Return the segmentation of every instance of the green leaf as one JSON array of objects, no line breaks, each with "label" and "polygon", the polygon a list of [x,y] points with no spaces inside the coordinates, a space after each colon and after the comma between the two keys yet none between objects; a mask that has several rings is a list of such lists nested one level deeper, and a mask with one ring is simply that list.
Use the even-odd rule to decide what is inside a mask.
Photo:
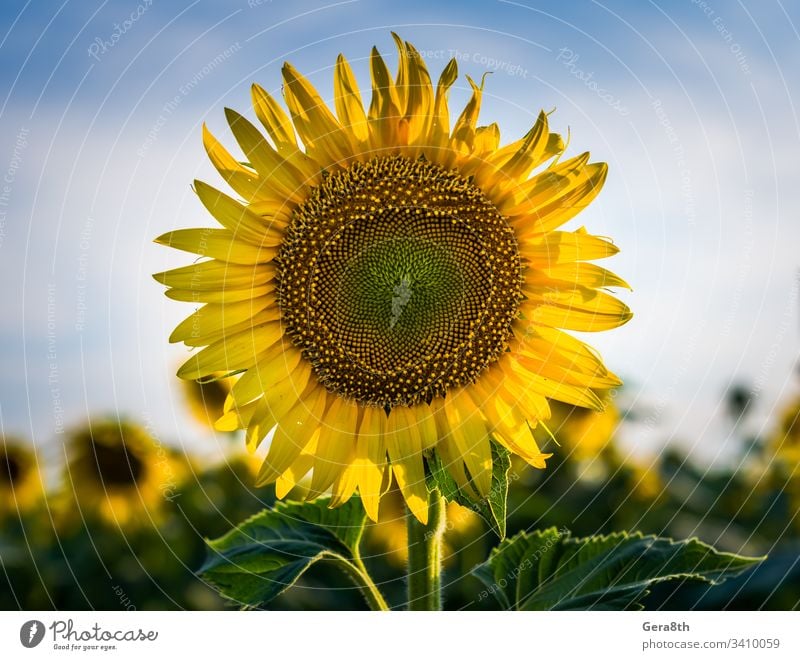
[{"label": "green leaf", "polygon": [[335,509],[329,508],[329,499],[321,499],[308,503],[278,502],[272,509],[266,509],[245,521],[219,539],[208,541],[210,555],[198,573],[224,596],[247,606],[257,606],[271,600],[288,588],[314,563],[326,557],[350,564],[352,570],[359,570],[351,563],[358,554],[358,545],[365,525],[365,514],[359,498],[355,498]]},{"label": "green leaf", "polygon": [[483,517],[500,538],[504,539],[506,534],[507,500],[509,483],[508,476],[511,465],[510,454],[504,447],[491,440],[493,469],[490,492],[486,499],[479,497],[474,491],[461,489],[452,477],[439,456],[435,453],[427,459],[429,471],[429,487],[432,491],[436,487],[447,501],[454,501],[461,505],[471,509]]},{"label": "green leaf", "polygon": [[489,560],[472,571],[486,586],[479,599],[493,595],[504,608],[524,610],[609,610],[642,609],[640,602],[652,585],[670,580],[699,580],[713,585],[735,576],[763,560],[720,552],[696,539],[678,541],[635,533],[619,532],[604,536],[573,539],[568,531],[552,528],[531,533],[523,532],[503,542],[492,552]]}]

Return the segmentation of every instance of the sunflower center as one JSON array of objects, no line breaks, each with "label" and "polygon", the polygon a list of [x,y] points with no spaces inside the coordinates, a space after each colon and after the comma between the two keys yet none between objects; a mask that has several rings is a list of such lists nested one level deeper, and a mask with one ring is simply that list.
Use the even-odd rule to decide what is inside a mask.
[{"label": "sunflower center", "polygon": [[504,351],[521,296],[520,262],[514,232],[480,190],[461,175],[423,160],[412,161],[402,157],[381,157],[327,177],[295,211],[277,260],[279,267],[279,303],[287,331],[312,365],[317,378],[329,391],[367,404],[388,407],[414,404],[444,395],[449,388],[472,382],[484,368]]},{"label": "sunflower center", "polygon": [[123,445],[109,446],[93,442],[93,455],[88,459],[96,472],[98,479],[107,487],[121,487],[132,486],[138,483],[144,472],[144,463]]}]

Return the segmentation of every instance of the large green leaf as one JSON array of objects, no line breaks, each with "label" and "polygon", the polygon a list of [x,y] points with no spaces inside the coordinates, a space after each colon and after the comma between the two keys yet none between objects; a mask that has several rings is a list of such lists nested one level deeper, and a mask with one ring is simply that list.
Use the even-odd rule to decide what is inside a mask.
[{"label": "large green leaf", "polygon": [[343,506],[333,509],[329,508],[329,499],[322,499],[304,503],[280,502],[243,522],[221,538],[207,542],[211,553],[199,574],[224,596],[247,606],[255,606],[268,602],[293,584],[313,564],[323,558],[329,558],[350,564],[358,554],[358,545],[364,528],[365,516],[361,502],[356,497]]},{"label": "large green leaf", "polygon": [[479,598],[495,596],[503,608],[526,610],[608,610],[641,609],[640,599],[647,595],[649,587],[660,582],[678,579],[698,580],[713,584],[735,576],[764,559],[719,552],[696,539],[679,541],[634,533],[621,532],[603,536],[573,539],[567,530],[550,529],[520,534],[503,542],[492,552],[489,560],[472,571],[486,586]]},{"label": "large green leaf", "polygon": [[447,501],[454,501],[473,510],[483,517],[501,539],[505,538],[506,532],[507,502],[509,484],[508,475],[511,465],[509,451],[492,440],[492,456],[493,468],[490,493],[486,499],[480,498],[476,493],[460,488],[450,474],[439,456],[435,454],[427,459],[429,471],[429,482],[431,490],[436,487]]}]

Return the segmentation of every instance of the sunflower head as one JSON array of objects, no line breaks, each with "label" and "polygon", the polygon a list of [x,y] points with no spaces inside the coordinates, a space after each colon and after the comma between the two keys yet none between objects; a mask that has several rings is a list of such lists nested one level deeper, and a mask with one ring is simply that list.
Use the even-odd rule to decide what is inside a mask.
[{"label": "sunflower head", "polygon": [[626,283],[590,261],[616,253],[613,243],[585,232],[559,230],[599,193],[608,169],[585,154],[563,159],[564,143],[542,111],[528,133],[502,147],[498,124],[478,124],[483,88],[467,76],[472,98],[452,122],[447,95],[459,76],[453,59],[434,83],[418,50],[395,35],[399,67],[393,76],[377,49],[371,51],[371,98],[366,106],[348,61],[340,55],[335,66],[333,109],[292,65],[283,65],[283,105],[260,85],[252,88],[253,111],[266,134],[238,112],[226,111],[228,124],[243,154],[233,157],[204,127],[203,140],[211,162],[236,195],[235,199],[197,180],[194,191],[221,227],[171,231],[156,241],[205,257],[190,265],[154,275],[171,298],[204,304],[174,330],[170,340],[201,348],[178,372],[185,379],[199,379],[218,372],[241,374],[227,398],[217,429],[245,428],[248,447],[254,451],[271,431],[271,442],[258,478],[284,494],[310,472],[309,496],[331,491],[336,505],[358,492],[370,517],[377,520],[379,500],[393,476],[415,517],[428,520],[425,459],[436,452],[460,487],[486,497],[491,484],[493,441],[542,469],[548,456],[539,449],[531,430],[550,416],[550,399],[600,410],[598,391],[620,384],[594,351],[563,330],[596,331],[618,326],[631,318],[628,308],[603,290]]},{"label": "sunflower head", "polygon": [[62,495],[63,515],[71,520],[79,512],[84,518],[97,514],[106,522],[123,527],[151,523],[158,519],[164,503],[178,495],[180,484],[186,473],[186,466],[172,451],[162,446],[144,429],[130,422],[110,420],[94,420],[85,427],[72,430],[67,439],[67,456]]},{"label": "sunflower head", "polygon": [[36,454],[32,447],[18,439],[11,437],[0,436],[0,520],[6,515],[12,515],[16,512],[24,513],[43,501],[44,490],[42,478],[38,468],[38,462]]}]

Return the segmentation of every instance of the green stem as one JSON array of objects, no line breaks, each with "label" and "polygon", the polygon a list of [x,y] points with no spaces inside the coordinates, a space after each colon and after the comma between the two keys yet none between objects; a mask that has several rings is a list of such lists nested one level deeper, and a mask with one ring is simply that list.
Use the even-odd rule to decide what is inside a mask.
[{"label": "green stem", "polygon": [[437,611],[442,609],[441,588],[441,559],[442,541],[446,524],[446,505],[439,491],[435,490],[430,495],[428,524],[424,525],[417,520],[411,512],[407,512],[408,552],[408,609],[414,611]]},{"label": "green stem", "polygon": [[387,611],[390,609],[382,595],[368,573],[364,564],[359,556],[355,556],[352,562],[336,554],[330,554],[329,558],[335,562],[350,577],[366,600],[371,610],[378,611]]}]

